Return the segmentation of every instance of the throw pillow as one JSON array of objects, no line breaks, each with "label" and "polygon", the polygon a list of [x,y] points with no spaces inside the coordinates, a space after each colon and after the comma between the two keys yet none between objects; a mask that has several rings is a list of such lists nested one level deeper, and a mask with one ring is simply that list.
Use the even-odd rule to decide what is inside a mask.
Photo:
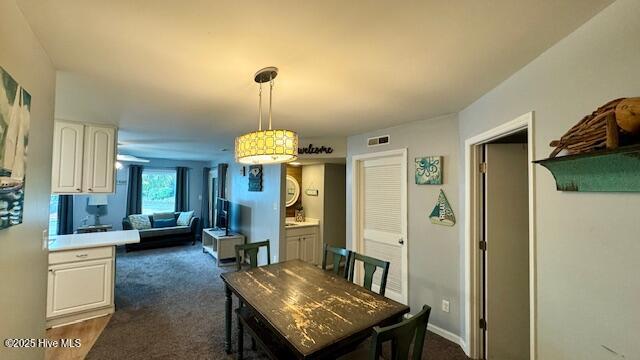
[{"label": "throw pillow", "polygon": [[171,218],[173,219],[155,219],[154,222],[153,226],[154,228],[158,228],[175,227],[177,223],[175,218]]},{"label": "throw pillow", "polygon": [[177,225],[180,226],[188,226],[193,215],[194,211],[190,211],[186,212],[181,212],[177,220]]},{"label": "throw pillow", "polygon": [[175,220],[176,218],[174,213],[172,212],[164,212],[162,213],[155,213],[152,215],[153,219],[154,222],[160,220],[164,220],[168,219],[171,220]]},{"label": "throw pillow", "polygon": [[148,215],[137,214],[133,214],[128,216],[129,221],[133,229],[139,230],[150,229],[151,227],[151,223]]}]

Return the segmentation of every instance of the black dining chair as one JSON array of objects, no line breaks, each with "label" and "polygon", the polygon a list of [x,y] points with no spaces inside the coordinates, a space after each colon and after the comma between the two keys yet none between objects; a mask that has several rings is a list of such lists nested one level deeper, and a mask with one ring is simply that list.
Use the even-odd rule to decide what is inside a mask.
[{"label": "black dining chair", "polygon": [[[270,264],[271,255],[270,254],[270,244],[268,239],[264,241],[235,246],[236,262],[236,266],[238,271],[242,269],[243,258],[249,258],[249,268],[253,268],[258,267],[258,261],[257,256],[260,248],[266,247],[267,255],[267,264]],[[241,250],[244,256],[240,257],[240,254]]]},{"label": "black dining chair", "polygon": [[381,260],[354,252],[351,257],[349,268],[349,275],[348,280],[353,282],[356,263],[358,261],[363,263],[364,271],[364,278],[363,287],[371,291],[372,289],[373,277],[378,267],[382,269],[379,292],[380,295],[384,296],[386,288],[387,278],[390,265],[390,262]]},{"label": "black dining chair", "polygon": [[327,270],[328,255],[330,252],[333,256],[332,266],[333,266],[332,272],[337,275],[340,275],[340,264],[344,258],[344,273],[340,276],[342,276],[346,279],[349,273],[349,269],[350,259],[352,255],[352,251],[339,247],[335,247],[325,243],[324,247],[322,265],[322,270]]}]

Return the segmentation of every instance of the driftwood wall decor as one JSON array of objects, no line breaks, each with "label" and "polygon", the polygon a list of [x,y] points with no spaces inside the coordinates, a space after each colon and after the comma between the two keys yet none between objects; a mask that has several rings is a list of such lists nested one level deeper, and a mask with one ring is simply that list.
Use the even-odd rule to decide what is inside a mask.
[{"label": "driftwood wall decor", "polygon": [[613,100],[600,107],[591,114],[586,116],[570,129],[558,140],[551,141],[550,146],[555,147],[550,155],[551,159],[564,150],[569,155],[579,154],[601,149],[613,150],[623,145],[630,145],[640,143],[640,97],[634,98],[621,98]]}]

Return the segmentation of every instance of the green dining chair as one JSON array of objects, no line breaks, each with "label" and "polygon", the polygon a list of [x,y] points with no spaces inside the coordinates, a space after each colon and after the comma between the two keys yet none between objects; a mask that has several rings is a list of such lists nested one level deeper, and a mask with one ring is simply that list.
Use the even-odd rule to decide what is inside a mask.
[{"label": "green dining chair", "polygon": [[[242,268],[243,260],[245,257],[249,259],[249,268],[254,268],[258,267],[258,261],[257,256],[259,251],[261,247],[266,247],[267,253],[267,264],[269,265],[271,260],[270,249],[270,243],[268,239],[264,241],[235,246],[236,264],[237,269],[239,272]],[[254,337],[251,337],[251,347],[254,351],[256,348],[256,342]],[[242,301],[240,301],[238,311],[245,306]],[[240,317],[238,317],[238,325],[239,329],[241,329]],[[240,339],[243,333],[240,330],[239,334]],[[240,254],[241,250],[243,252],[243,256],[241,259]],[[243,357],[241,351],[240,353],[239,358]],[[242,343],[239,341],[240,345]]]},{"label": "green dining chair", "polygon": [[381,260],[354,252],[351,257],[349,268],[349,275],[348,280],[353,283],[356,261],[362,262],[364,267],[364,280],[363,287],[371,291],[372,289],[373,276],[378,267],[382,269],[379,293],[380,295],[384,296],[386,287],[388,273],[390,265],[390,262]]},{"label": "green dining chair", "polygon": [[[409,359],[416,360],[420,360],[422,356],[426,331],[431,310],[430,306],[424,305],[421,311],[416,315],[397,324],[385,327],[373,327],[369,360],[378,360],[381,354],[382,344],[391,340],[391,360]],[[410,351],[412,342],[413,346],[412,356],[410,358]]]},{"label": "green dining chair", "polygon": [[[242,269],[242,262],[245,257],[249,259],[249,267],[252,268],[258,267],[258,262],[257,257],[260,247],[266,247],[267,253],[267,264],[270,264],[271,257],[270,252],[270,244],[268,239],[264,241],[235,246],[236,261],[237,269],[238,271]],[[240,251],[244,252],[242,258],[240,256]]]},{"label": "green dining chair", "polygon": [[337,247],[332,246],[325,243],[324,246],[322,265],[322,270],[327,270],[328,255],[330,252],[333,256],[333,267],[332,272],[337,275],[340,275],[340,263],[341,263],[344,258],[344,274],[341,275],[346,279],[349,273],[349,269],[350,259],[352,255],[352,251],[343,248]]}]

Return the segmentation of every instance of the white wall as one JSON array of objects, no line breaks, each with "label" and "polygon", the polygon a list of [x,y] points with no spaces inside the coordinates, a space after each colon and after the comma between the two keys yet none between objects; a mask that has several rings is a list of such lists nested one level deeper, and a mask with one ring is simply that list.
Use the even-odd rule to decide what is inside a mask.
[{"label": "white wall", "polygon": [[[352,188],[351,159],[353,155],[404,148],[408,148],[408,212],[409,302],[412,312],[422,308],[423,303],[433,307],[429,323],[456,334],[461,334],[461,314],[459,304],[461,298],[460,267],[461,262],[459,240],[461,224],[450,227],[431,224],[428,216],[436,203],[440,189],[444,190],[456,216],[459,216],[458,185],[458,164],[461,160],[458,155],[458,139],[457,116],[451,115],[434,119],[409,123],[404,125],[349,137],[348,142],[347,175],[347,224],[346,228],[347,247],[354,248],[351,237],[351,200]],[[414,179],[414,158],[431,155],[443,155],[443,185],[416,185]],[[384,146],[368,148],[366,144],[367,138],[387,134],[391,136],[391,144]],[[445,313],[439,309],[442,298],[450,301],[450,313]]]},{"label": "white wall", "polygon": [[[539,359],[640,359],[640,316],[637,308],[640,303],[640,278],[636,275],[640,264],[639,220],[640,194],[556,192],[553,178],[545,168],[536,167],[537,265],[537,350]],[[581,118],[609,100],[619,97],[640,96],[640,0],[618,0],[496,88],[486,94],[459,114],[460,150],[466,139],[530,111],[535,111],[535,159],[547,158],[550,152],[549,141],[556,139]],[[461,218],[464,210],[458,206],[457,216]],[[605,346],[617,352],[619,356],[605,350]],[[464,197],[464,188],[460,187],[460,198]]]},{"label": "white wall", "polygon": [[[272,262],[278,262],[281,243],[284,247],[284,241],[281,241],[281,236],[284,236],[284,218],[285,214],[284,197],[284,182],[286,171],[283,165],[263,165],[263,190],[259,192],[248,192],[248,165],[246,177],[241,175],[240,170],[242,166],[230,159],[227,174],[227,197],[232,205],[232,214],[231,229],[241,233],[246,236],[248,242],[254,242],[270,240]],[[261,251],[259,260],[262,265],[266,260],[266,255]]]},{"label": "white wall", "polygon": [[[13,0],[0,1],[0,65],[16,79],[32,96],[31,121],[29,137],[23,224],[0,230],[0,269],[2,288],[0,295],[0,339],[13,338],[44,338],[46,297],[47,259],[46,251],[42,249],[42,231],[48,227],[48,210],[51,175],[51,157],[54,109],[55,71],[47,55],[28,25],[21,12]],[[0,359],[41,359],[44,355],[44,349],[10,349],[0,345]]]}]

